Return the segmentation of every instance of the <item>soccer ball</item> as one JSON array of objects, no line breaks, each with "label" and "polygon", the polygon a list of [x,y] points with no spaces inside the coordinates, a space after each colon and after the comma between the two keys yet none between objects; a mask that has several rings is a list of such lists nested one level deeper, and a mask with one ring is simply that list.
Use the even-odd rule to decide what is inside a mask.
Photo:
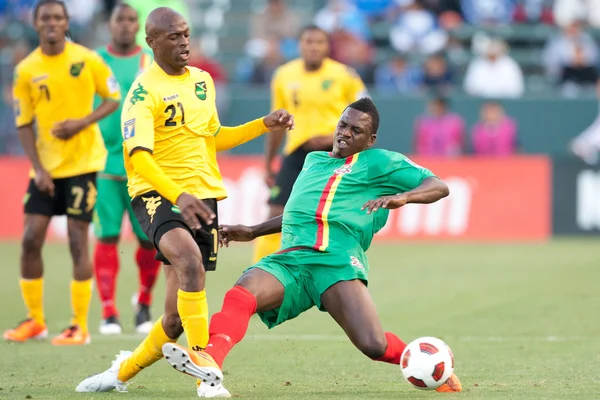
[{"label": "soccer ball", "polygon": [[433,337],[421,337],[409,343],[402,353],[400,366],[404,377],[411,385],[419,389],[428,390],[432,390],[436,389],[446,382],[449,377],[453,374],[454,368],[454,359],[451,349],[440,339]]}]

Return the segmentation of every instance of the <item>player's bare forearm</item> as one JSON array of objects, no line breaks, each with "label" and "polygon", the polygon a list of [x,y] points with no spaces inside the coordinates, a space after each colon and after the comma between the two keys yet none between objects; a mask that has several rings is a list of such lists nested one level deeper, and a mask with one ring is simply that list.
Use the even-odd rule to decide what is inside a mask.
[{"label": "player's bare forearm", "polygon": [[416,188],[410,191],[404,193],[407,197],[407,203],[413,203],[426,204],[433,203],[449,195],[449,188],[442,180],[436,177],[428,177]]},{"label": "player's bare forearm", "polygon": [[104,100],[99,107],[95,109],[92,113],[85,118],[87,125],[90,125],[102,119],[117,110],[119,106],[119,102],[111,99],[104,99]]},{"label": "player's bare forearm", "polygon": [[281,232],[282,228],[282,220],[283,214],[278,216],[270,219],[260,224],[251,227],[253,239],[259,237]]},{"label": "player's bare forearm", "polygon": [[37,171],[43,169],[40,161],[35,143],[35,133],[33,129],[33,124],[29,124],[18,128],[18,134],[20,141],[27,156],[32,164],[33,169]]}]

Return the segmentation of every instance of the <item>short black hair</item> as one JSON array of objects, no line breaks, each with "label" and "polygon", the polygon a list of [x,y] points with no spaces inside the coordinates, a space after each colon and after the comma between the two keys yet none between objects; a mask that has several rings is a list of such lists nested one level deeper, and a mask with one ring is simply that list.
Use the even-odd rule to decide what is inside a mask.
[{"label": "short black hair", "polygon": [[[133,6],[126,2],[118,1],[114,6],[111,11],[111,17],[117,10],[124,9],[130,9],[135,11],[137,16],[138,13],[136,9]],[[138,14],[138,18],[139,20],[139,16]]]},{"label": "short black hair", "polygon": [[348,107],[367,114],[371,117],[371,122],[372,134],[376,134],[378,130],[380,122],[380,118],[379,113],[373,101],[369,97],[364,97],[348,105]]},{"label": "short black hair", "polygon": [[326,31],[314,24],[310,24],[303,27],[300,31],[298,38],[300,38],[307,32],[313,31],[317,31],[322,32],[329,40],[329,35]]},{"label": "short black hair", "polygon": [[38,1],[35,6],[33,12],[33,17],[34,23],[37,18],[41,6],[49,4],[58,4],[62,7],[67,20],[71,19],[70,18],[65,3],[61,0],[38,0]]}]

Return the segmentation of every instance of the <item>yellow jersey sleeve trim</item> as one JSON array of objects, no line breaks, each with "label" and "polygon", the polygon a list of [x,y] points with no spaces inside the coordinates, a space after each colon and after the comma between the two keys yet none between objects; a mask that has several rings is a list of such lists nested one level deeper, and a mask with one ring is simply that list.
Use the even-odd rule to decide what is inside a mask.
[{"label": "yellow jersey sleeve trim", "polygon": [[136,151],[130,158],[134,171],[138,174],[154,188],[159,194],[167,199],[173,204],[175,205],[178,198],[184,191],[181,187],[166,175],[163,171],[156,163],[148,151]]},{"label": "yellow jersey sleeve trim", "polygon": [[221,127],[220,130],[221,134],[215,137],[215,146],[217,151],[224,151],[238,146],[256,138],[269,130],[264,123],[264,118],[260,118],[242,125],[234,127]]}]

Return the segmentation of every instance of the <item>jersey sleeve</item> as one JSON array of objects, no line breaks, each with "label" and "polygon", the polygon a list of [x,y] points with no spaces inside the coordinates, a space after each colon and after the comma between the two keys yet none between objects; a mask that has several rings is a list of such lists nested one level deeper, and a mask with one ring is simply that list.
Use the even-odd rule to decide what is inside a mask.
[{"label": "jersey sleeve", "polygon": [[364,97],[368,97],[369,95],[365,85],[360,77],[356,71],[352,67],[347,67],[348,81],[346,87],[346,99],[347,103],[351,103]]},{"label": "jersey sleeve", "polygon": [[369,160],[370,166],[369,177],[369,181],[374,183],[378,188],[381,195],[392,195],[409,191],[417,187],[427,178],[436,176],[431,171],[418,165],[402,154],[393,152],[386,151],[385,153],[377,154],[372,154]]},{"label": "jersey sleeve", "polygon": [[108,99],[120,102],[121,96],[119,85],[110,67],[106,64],[100,55],[94,52],[90,52],[89,62],[91,67],[97,94],[104,99]]},{"label": "jersey sleeve", "polygon": [[121,117],[122,133],[126,150],[129,155],[133,154],[137,150],[144,150],[153,153],[154,149],[154,125],[155,118],[156,102],[154,97],[144,86],[142,82],[136,81],[132,86],[123,105]]},{"label": "jersey sleeve", "polygon": [[15,124],[17,128],[33,123],[34,118],[34,111],[33,102],[30,93],[28,81],[27,77],[18,66],[14,72],[13,83],[13,104],[15,119]]},{"label": "jersey sleeve", "polygon": [[280,77],[280,70],[277,70],[273,76],[271,83],[271,112],[280,109],[286,109],[284,92],[283,91],[282,79]]},{"label": "jersey sleeve", "polygon": [[218,134],[221,128],[220,117],[219,119],[218,111],[216,105],[216,89],[212,77],[210,77],[205,80],[207,87],[207,92],[210,97],[211,95],[211,100],[213,104],[213,112],[211,117],[209,121],[208,129],[210,133],[214,136]]}]

